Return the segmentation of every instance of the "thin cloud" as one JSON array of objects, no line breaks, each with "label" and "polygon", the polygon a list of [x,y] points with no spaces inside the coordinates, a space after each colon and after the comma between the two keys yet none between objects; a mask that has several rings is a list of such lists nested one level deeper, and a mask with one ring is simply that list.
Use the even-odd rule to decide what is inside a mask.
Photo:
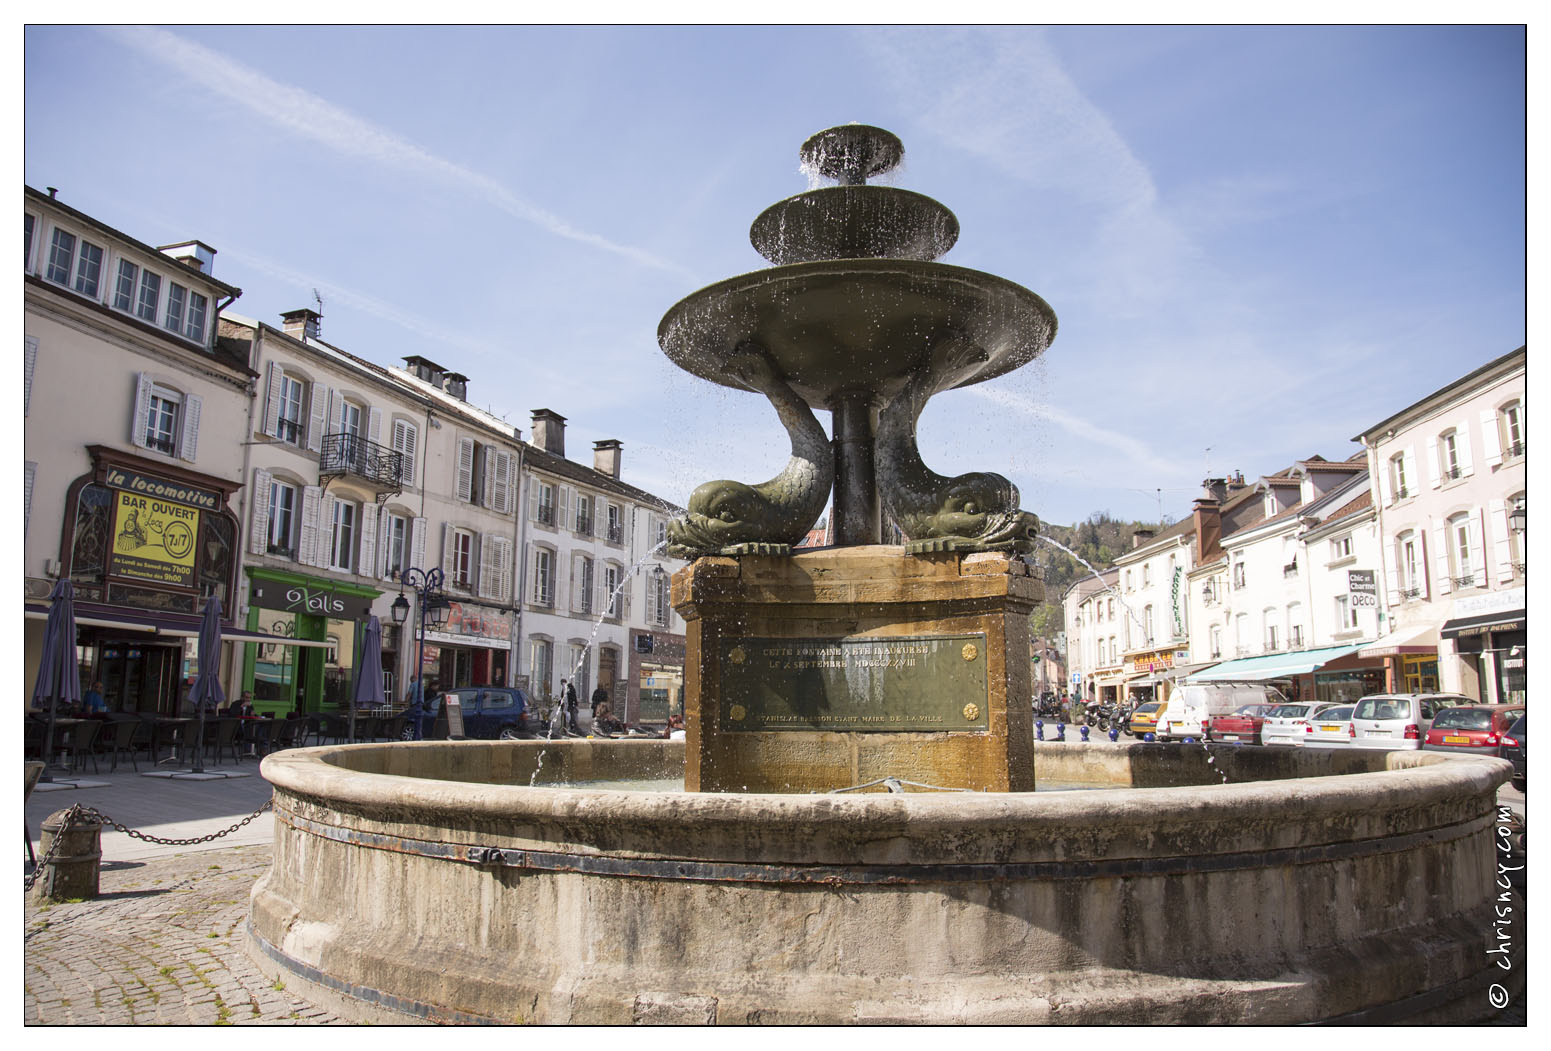
[{"label": "thin cloud", "polygon": [[997,388],[992,385],[983,384],[965,389],[966,393],[1035,419],[1047,420],[1080,440],[1112,449],[1122,457],[1130,468],[1145,471],[1161,477],[1173,476],[1179,472],[1179,463],[1157,456],[1152,446],[1129,436],[1099,427],[1084,418],[1065,413],[1018,393]]},{"label": "thin cloud", "polygon": [[623,257],[645,266],[687,276],[689,271],[653,254],[574,227],[565,220],[519,197],[494,179],[437,156],[302,89],[276,81],[213,50],[166,31],[152,28],[107,28],[102,32],[136,51],[175,70],[281,128],[343,154],[371,161],[384,167],[454,185],[479,196],[507,214],[561,237]]}]

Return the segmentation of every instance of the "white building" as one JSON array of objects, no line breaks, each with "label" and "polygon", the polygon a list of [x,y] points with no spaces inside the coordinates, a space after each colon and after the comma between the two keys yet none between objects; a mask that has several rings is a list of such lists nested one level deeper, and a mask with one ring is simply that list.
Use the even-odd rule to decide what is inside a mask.
[{"label": "white building", "polygon": [[1144,530],[1133,535],[1133,549],[1115,559],[1122,608],[1120,622],[1121,667],[1115,686],[1120,700],[1132,703],[1166,699],[1168,685],[1192,664],[1189,635],[1188,576],[1196,561],[1196,522],[1187,518],[1166,528],[1156,535]]},{"label": "white building", "polygon": [[1125,606],[1117,603],[1116,583],[1119,579],[1119,570],[1113,568],[1100,572],[1097,579],[1091,575],[1080,578],[1069,587],[1062,597],[1067,638],[1068,689],[1071,696],[1089,702],[1100,700],[1100,683],[1114,691],[1123,663],[1120,654],[1121,622],[1125,615]]},{"label": "white building", "polygon": [[1354,439],[1363,443],[1368,458],[1383,545],[1383,588],[1392,612],[1389,635],[1379,643],[1397,652],[1388,656],[1392,689],[1454,692],[1492,702],[1522,701],[1525,696],[1527,649],[1523,532],[1526,485],[1525,347],[1487,364],[1362,432]]}]

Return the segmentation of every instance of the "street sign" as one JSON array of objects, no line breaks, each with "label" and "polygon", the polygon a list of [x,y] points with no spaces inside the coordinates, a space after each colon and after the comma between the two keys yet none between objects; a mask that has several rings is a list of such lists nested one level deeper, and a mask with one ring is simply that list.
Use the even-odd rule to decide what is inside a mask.
[{"label": "street sign", "polygon": [[1082,673],[1079,671],[1073,671],[1071,674],[1071,682],[1074,687],[1081,685]]}]

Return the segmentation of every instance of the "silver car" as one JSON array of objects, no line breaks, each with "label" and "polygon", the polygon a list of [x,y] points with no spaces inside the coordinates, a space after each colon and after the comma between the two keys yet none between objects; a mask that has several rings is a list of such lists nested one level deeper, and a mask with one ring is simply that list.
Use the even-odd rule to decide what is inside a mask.
[{"label": "silver car", "polygon": [[1304,746],[1312,746],[1345,748],[1351,743],[1353,731],[1351,719],[1356,705],[1343,705],[1319,710],[1305,727]]},{"label": "silver car", "polygon": [[1437,711],[1455,705],[1473,703],[1462,695],[1440,694],[1379,694],[1361,698],[1355,706],[1352,717],[1353,735],[1351,739],[1351,747],[1377,749],[1420,749]]},{"label": "silver car", "polygon": [[1306,727],[1312,717],[1325,709],[1336,707],[1333,703],[1305,702],[1291,702],[1278,705],[1266,712],[1261,728],[1261,745],[1279,745],[1304,746],[1307,735]]}]

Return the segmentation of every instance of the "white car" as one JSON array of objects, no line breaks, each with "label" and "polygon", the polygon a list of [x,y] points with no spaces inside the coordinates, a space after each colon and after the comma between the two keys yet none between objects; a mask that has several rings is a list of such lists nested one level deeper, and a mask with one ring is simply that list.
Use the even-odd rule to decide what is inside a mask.
[{"label": "white car", "polygon": [[1440,694],[1379,694],[1360,698],[1353,711],[1353,747],[1397,750],[1420,749],[1437,711],[1447,707],[1474,703],[1462,695]]},{"label": "white car", "polygon": [[1329,703],[1307,702],[1289,702],[1277,706],[1266,713],[1261,728],[1261,745],[1282,745],[1300,747],[1304,745],[1307,734],[1306,728],[1312,716],[1321,711],[1336,706]]},{"label": "white car", "polygon": [[1336,747],[1346,748],[1350,745],[1353,733],[1351,720],[1355,705],[1341,705],[1320,710],[1306,723],[1303,746]]}]

